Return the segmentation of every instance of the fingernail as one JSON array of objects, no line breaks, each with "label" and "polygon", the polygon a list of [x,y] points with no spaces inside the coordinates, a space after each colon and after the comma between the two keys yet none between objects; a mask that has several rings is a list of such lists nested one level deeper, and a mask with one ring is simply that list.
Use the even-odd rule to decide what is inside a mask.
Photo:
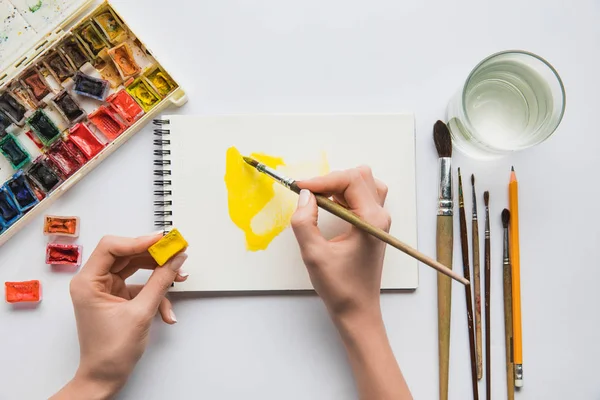
[{"label": "fingernail", "polygon": [[178,275],[182,278],[186,278],[189,276],[189,272],[188,274],[185,270],[182,269],[184,268],[180,268],[177,273],[178,273]]},{"label": "fingernail", "polygon": [[188,257],[186,253],[182,253],[178,254],[169,261],[168,263],[171,270],[176,272],[180,269],[187,258]]},{"label": "fingernail", "polygon": [[177,319],[172,309],[169,311],[171,320],[175,323],[177,323]]},{"label": "fingernail", "polygon": [[310,197],[310,191],[306,189],[302,189],[299,194],[298,203],[298,207],[303,207],[307,205],[309,201]]}]

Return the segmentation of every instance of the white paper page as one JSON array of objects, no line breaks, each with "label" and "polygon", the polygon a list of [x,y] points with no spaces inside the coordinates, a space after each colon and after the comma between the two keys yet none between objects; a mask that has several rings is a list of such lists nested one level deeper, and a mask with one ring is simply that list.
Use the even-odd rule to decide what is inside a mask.
[{"label": "white paper page", "polygon": [[[315,159],[325,152],[331,170],[345,169],[365,164],[371,167],[375,176],[386,183],[389,188],[386,206],[392,216],[392,234],[413,247],[417,246],[414,118],[412,114],[358,115],[252,115],[205,117],[185,116],[165,116],[171,123],[165,128],[170,130],[173,203],[173,222],[190,243],[185,269],[191,274],[186,282],[174,285],[173,291],[256,291],[313,289],[302,261],[292,229],[288,227],[272,241],[266,250],[253,252],[246,249],[244,233],[231,221],[228,211],[228,196],[224,179],[227,148],[234,146],[244,155],[256,152],[282,157],[289,165]],[[395,248],[388,247],[385,260],[382,288],[413,289],[418,286],[418,263]],[[341,231],[346,223],[320,209],[319,225],[328,235]],[[309,176],[291,176],[296,180]]]}]

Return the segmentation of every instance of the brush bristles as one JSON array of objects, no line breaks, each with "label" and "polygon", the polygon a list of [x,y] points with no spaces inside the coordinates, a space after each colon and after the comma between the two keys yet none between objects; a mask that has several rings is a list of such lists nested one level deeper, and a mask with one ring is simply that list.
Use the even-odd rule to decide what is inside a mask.
[{"label": "brush bristles", "polygon": [[450,133],[447,126],[444,122],[438,120],[435,124],[433,133],[434,141],[438,154],[440,158],[445,157],[452,157],[452,142]]},{"label": "brush bristles", "polygon": [[490,206],[489,205],[489,191],[485,191],[484,194],[484,202],[486,207]]},{"label": "brush bristles", "polygon": [[245,162],[252,166],[252,167],[256,168],[258,166],[258,162],[255,160],[249,157],[244,156],[243,158]]},{"label": "brush bristles", "polygon": [[473,187],[475,183],[475,178],[473,173],[471,176],[471,181]]},{"label": "brush bristles", "polygon": [[501,216],[502,220],[503,227],[506,229],[508,226],[510,219],[510,212],[509,210],[505,208],[502,212]]}]

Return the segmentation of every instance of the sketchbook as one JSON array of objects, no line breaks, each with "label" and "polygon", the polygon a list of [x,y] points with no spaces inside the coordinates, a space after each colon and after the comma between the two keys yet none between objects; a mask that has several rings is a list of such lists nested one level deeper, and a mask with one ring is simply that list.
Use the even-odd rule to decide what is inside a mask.
[{"label": "sketchbook", "polygon": [[[392,216],[391,234],[413,247],[417,247],[414,115],[410,114],[297,114],[279,115],[189,116],[168,114],[155,122],[155,223],[166,230],[176,226],[190,244],[185,268],[190,275],[186,282],[173,284],[172,291],[231,292],[257,292],[311,290],[312,286],[289,222],[297,201],[297,195],[256,172],[242,162],[241,155],[249,155],[281,171],[291,178],[299,180],[333,171],[368,165],[376,178],[386,183],[389,189],[385,206]],[[381,289],[415,289],[418,285],[418,262],[398,250],[387,246]],[[323,210],[319,210],[319,226],[325,237],[330,238],[350,228],[348,224]]]}]

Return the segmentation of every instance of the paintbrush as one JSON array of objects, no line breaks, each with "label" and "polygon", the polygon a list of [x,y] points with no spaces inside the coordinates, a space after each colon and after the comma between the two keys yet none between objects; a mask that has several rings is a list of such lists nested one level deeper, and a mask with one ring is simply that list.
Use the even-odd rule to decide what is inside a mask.
[{"label": "paintbrush", "polygon": [[509,249],[509,229],[510,213],[508,209],[504,209],[501,215],[504,232],[503,265],[504,316],[505,322],[505,339],[506,361],[507,388],[508,400],[514,400],[514,381],[513,344],[513,331],[512,298],[512,286],[511,267]]},{"label": "paintbrush", "polygon": [[[358,215],[337,203],[324,196],[319,194],[315,194],[317,205],[321,208],[335,215],[365,232],[370,234],[397,249],[448,276],[468,286],[469,281],[454,272],[445,266],[408,245],[381,229],[365,221]],[[277,182],[296,193],[299,194],[301,190],[296,181],[281,174],[277,171],[249,157],[243,157],[244,161],[258,171],[272,178]]]},{"label": "paintbrush", "polygon": [[[446,125],[441,121],[437,121],[434,126],[433,138],[438,153],[439,179],[436,243],[437,260],[452,269],[453,253],[453,204],[451,159],[452,151],[452,145],[450,133]],[[439,361],[439,394],[440,400],[448,400],[450,336],[451,306],[451,281],[444,275],[438,273],[437,278],[438,306],[438,339]]]},{"label": "paintbrush", "polygon": [[[473,391],[473,399],[479,400],[477,378],[477,361],[475,345],[475,334],[473,320],[473,307],[471,293],[469,286],[465,286],[466,304],[468,328],[469,342],[471,362],[471,371]],[[470,279],[469,257],[468,250],[468,237],[462,185],[462,179],[460,171],[458,167],[459,212],[460,236],[463,265],[463,271],[465,279]]]},{"label": "paintbrush", "polygon": [[485,334],[486,350],[485,348],[486,356],[486,399],[491,400],[491,347],[490,324],[490,288],[491,278],[490,271],[491,267],[490,230],[489,205],[489,191],[484,192],[485,213],[486,217],[485,224],[485,268],[484,272],[485,286]]},{"label": "paintbrush", "polygon": [[475,186],[475,178],[473,174],[471,175],[472,193],[472,236],[473,258],[473,269],[474,277],[473,281],[475,305],[476,355],[477,353],[477,377],[479,381],[483,375],[482,360],[482,341],[481,318],[481,297],[480,274],[480,257],[478,225],[477,204]]}]

